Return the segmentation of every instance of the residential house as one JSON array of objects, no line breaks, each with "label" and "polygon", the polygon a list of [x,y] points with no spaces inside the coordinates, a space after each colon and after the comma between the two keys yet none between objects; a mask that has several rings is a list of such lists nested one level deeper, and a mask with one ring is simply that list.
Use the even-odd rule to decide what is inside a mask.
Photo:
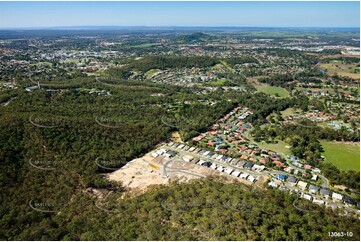
[{"label": "residential house", "polygon": [[236,177],[240,177],[239,176],[241,173],[238,171],[234,171],[230,174]]},{"label": "residential house", "polygon": [[332,199],[335,201],[342,201],[343,200],[343,196],[340,194],[333,192],[332,195]]},{"label": "residential house", "polygon": [[287,182],[288,182],[292,185],[296,185],[297,181],[297,178],[290,176],[287,178]]},{"label": "residential house", "polygon": [[303,198],[308,200],[311,201],[312,201],[313,197],[311,195],[307,194],[303,194],[302,198],[303,196]]},{"label": "residential house", "polygon": [[297,186],[301,188],[302,190],[306,190],[308,183],[307,183],[303,181],[299,181],[297,184]]},{"label": "residential house", "polygon": [[274,182],[272,181],[268,183],[268,187],[269,186],[276,188],[279,186]]},{"label": "residential house", "polygon": [[314,185],[310,184],[309,188],[309,192],[315,194],[319,191],[319,187]]},{"label": "residential house", "polygon": [[285,181],[286,181],[287,176],[284,174],[279,174],[277,179],[279,179],[279,180],[284,182]]},{"label": "residential house", "polygon": [[246,162],[244,166],[246,168],[251,169],[254,165],[254,164],[250,162]]},{"label": "residential house", "polygon": [[327,189],[323,188],[322,189],[321,187],[320,192],[326,199],[331,195],[331,191]]}]

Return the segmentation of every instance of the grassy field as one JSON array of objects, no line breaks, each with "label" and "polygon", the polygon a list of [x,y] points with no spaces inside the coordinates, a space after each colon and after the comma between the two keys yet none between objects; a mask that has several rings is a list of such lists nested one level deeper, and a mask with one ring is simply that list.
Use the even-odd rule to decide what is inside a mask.
[{"label": "grassy field", "polygon": [[157,45],[156,43],[147,43],[138,45],[129,46],[127,47],[134,48],[146,48],[151,47]]},{"label": "grassy field", "polygon": [[291,155],[291,150],[286,148],[287,144],[284,142],[280,140],[275,144],[271,143],[267,144],[266,142],[260,142],[256,144],[258,144],[260,148],[265,149],[271,150],[273,151],[282,153],[286,155]]},{"label": "grassy field", "polygon": [[281,112],[283,118],[288,117],[286,116],[290,116],[300,114],[302,113],[302,110],[300,109],[287,108],[287,109]]},{"label": "grassy field", "polygon": [[230,82],[226,79],[224,78],[220,78],[222,79],[218,79],[217,81],[209,82],[205,83],[206,86],[221,86],[226,84]]},{"label": "grassy field", "polygon": [[158,69],[152,69],[148,71],[147,70],[146,75],[151,76],[159,71]]},{"label": "grassy field", "polygon": [[256,85],[255,88],[256,88],[258,92],[263,92],[269,95],[276,96],[277,93],[280,97],[289,97],[289,92],[285,89],[281,87],[272,86],[264,85]]},{"label": "grassy field", "polygon": [[232,67],[228,65],[228,63],[222,60],[223,61],[220,61],[223,66],[228,70],[231,72],[235,72],[235,71]]},{"label": "grassy field", "polygon": [[332,163],[340,169],[343,170],[353,170],[360,171],[360,147],[359,143],[352,143],[354,144],[349,143],[333,142],[325,141],[321,141],[322,146],[325,152],[321,155],[325,156],[326,160],[327,161]]},{"label": "grassy field", "polygon": [[343,64],[340,62],[336,62],[334,63],[322,64],[321,63],[320,68],[326,71],[327,69],[327,74],[330,75],[338,74],[340,76],[346,76],[355,79],[360,79],[360,73],[353,73],[356,71],[360,72],[358,67],[357,69],[355,64]]}]

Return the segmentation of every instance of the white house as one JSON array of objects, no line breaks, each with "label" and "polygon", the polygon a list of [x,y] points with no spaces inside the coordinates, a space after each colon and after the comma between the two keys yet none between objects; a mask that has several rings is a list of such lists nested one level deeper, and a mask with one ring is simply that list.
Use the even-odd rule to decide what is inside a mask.
[{"label": "white house", "polygon": [[334,201],[338,200],[342,201],[343,197],[342,195],[334,192],[332,194],[332,198]]},{"label": "white house", "polygon": [[297,186],[301,188],[303,190],[305,190],[307,187],[308,183],[307,183],[303,181],[299,181],[297,184]]}]

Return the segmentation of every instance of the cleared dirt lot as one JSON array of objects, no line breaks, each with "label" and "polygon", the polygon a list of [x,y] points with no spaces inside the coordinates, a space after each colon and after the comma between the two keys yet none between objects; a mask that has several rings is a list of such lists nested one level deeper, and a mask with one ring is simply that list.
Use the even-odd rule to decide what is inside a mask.
[{"label": "cleared dirt lot", "polygon": [[[231,182],[235,180],[248,185],[254,185],[252,182],[221,172],[214,170],[210,168],[183,161],[180,157],[170,158],[163,156],[158,156],[157,158],[147,155],[140,158],[135,159],[131,161],[126,165],[120,169],[107,175],[108,180],[121,181],[128,191],[136,191],[141,193],[146,191],[148,186],[167,184],[171,181],[176,179],[182,182],[186,182],[192,179],[196,179],[205,178],[209,176],[219,176],[223,178],[225,182]],[[265,179],[259,179],[255,185],[259,185],[265,181]]]}]

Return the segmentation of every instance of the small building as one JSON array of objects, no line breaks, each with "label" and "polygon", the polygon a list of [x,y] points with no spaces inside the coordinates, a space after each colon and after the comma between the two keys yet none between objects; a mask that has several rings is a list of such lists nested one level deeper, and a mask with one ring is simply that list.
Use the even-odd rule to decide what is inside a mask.
[{"label": "small building", "polygon": [[244,166],[246,168],[251,169],[252,168],[254,164],[250,162],[246,162]]},{"label": "small building", "polygon": [[30,87],[26,87],[25,90],[29,92],[34,91],[32,90],[40,89],[39,86],[28,86]]},{"label": "small building", "polygon": [[325,198],[327,198],[331,195],[331,191],[327,189],[323,188],[322,189],[321,187],[320,192]]},{"label": "small building", "polygon": [[159,156],[158,155],[156,152],[154,152],[150,154],[152,155],[151,156],[155,158]]},{"label": "small building", "polygon": [[240,177],[239,176],[241,173],[238,171],[234,171],[230,174],[236,177]]},{"label": "small building", "polygon": [[229,156],[226,160],[227,163],[228,161],[228,163],[232,161],[234,159],[230,157]]},{"label": "small building", "polygon": [[284,174],[279,174],[277,179],[284,182],[285,181],[286,181],[287,176]]},{"label": "small building", "polygon": [[284,169],[285,172],[292,173],[293,169],[290,167],[288,167]]},{"label": "small building", "polygon": [[213,163],[210,167],[211,168],[215,170],[216,168],[217,170],[217,165]]},{"label": "small building", "polygon": [[180,144],[177,148],[182,149],[186,146],[184,144]]},{"label": "small building", "polygon": [[346,197],[346,195],[343,199],[346,205],[356,206],[357,204],[357,202],[353,199],[349,197]]},{"label": "small building", "polygon": [[343,200],[343,196],[340,194],[333,192],[332,195],[332,199],[335,201],[342,201]]},{"label": "small building", "polygon": [[239,160],[237,164],[237,166],[241,167],[245,167],[244,166],[246,162],[242,160]]},{"label": "small building", "polygon": [[223,172],[224,171],[224,167],[220,166],[217,168],[218,171]]},{"label": "small building", "polygon": [[315,194],[319,191],[319,187],[314,185],[310,184],[309,188],[309,192]]},{"label": "small building", "polygon": [[306,190],[308,183],[307,183],[303,181],[299,181],[297,184],[297,186],[301,188],[302,190]]},{"label": "small building", "polygon": [[262,171],[266,168],[265,167],[264,165],[259,165],[255,164],[252,168],[252,170],[261,171]]},{"label": "small building", "polygon": [[311,180],[317,181],[318,177],[316,174],[313,174]]},{"label": "small building", "polygon": [[200,165],[204,166],[209,167],[213,166],[212,165],[212,163],[207,161],[208,162],[204,162]]},{"label": "small building", "polygon": [[279,186],[274,182],[272,181],[268,183],[268,186],[270,186],[274,188],[277,188]]},{"label": "small building", "polygon": [[191,162],[195,164],[196,164],[201,160],[198,158],[194,158]]},{"label": "small building", "polygon": [[320,199],[316,199],[316,198],[312,201],[315,203],[319,205],[323,205],[326,203],[322,200]]},{"label": "small building", "polygon": [[247,178],[247,180],[251,181],[252,183],[256,182],[256,179],[251,175],[250,174]]},{"label": "small building", "polygon": [[189,155],[185,155],[184,157],[183,155],[183,160],[187,162],[191,162],[194,158],[194,157]]},{"label": "small building", "polygon": [[233,171],[233,169],[231,168],[227,168],[223,171],[227,174],[231,174]]},{"label": "small building", "polygon": [[240,178],[245,179],[247,179],[248,175],[247,173],[242,173],[240,176]]},{"label": "small building", "polygon": [[177,153],[177,152],[172,150],[168,150],[164,155],[167,157],[174,157]]},{"label": "small building", "polygon": [[321,173],[321,170],[319,168],[315,168],[311,170],[315,173]]},{"label": "small building", "polygon": [[312,201],[313,197],[311,195],[307,194],[303,194],[302,198],[303,196],[303,198],[308,200],[311,201]]},{"label": "small building", "polygon": [[292,185],[296,185],[297,181],[297,178],[290,176],[287,178],[287,182],[288,182]]},{"label": "small building", "polygon": [[219,160],[223,157],[223,155],[219,155],[214,159]]}]

